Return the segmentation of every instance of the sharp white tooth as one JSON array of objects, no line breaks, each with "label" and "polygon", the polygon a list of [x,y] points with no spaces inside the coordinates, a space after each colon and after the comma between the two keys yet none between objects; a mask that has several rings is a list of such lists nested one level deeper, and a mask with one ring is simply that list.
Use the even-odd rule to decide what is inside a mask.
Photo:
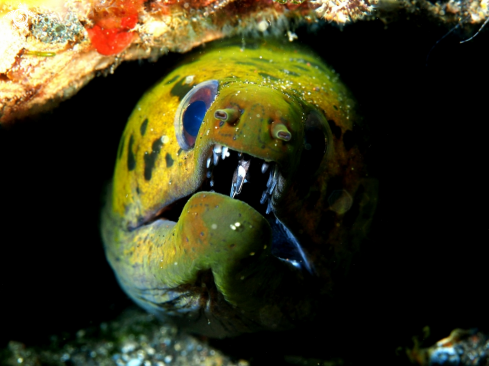
[{"label": "sharp white tooth", "polygon": [[223,160],[227,157],[229,156],[228,149],[229,148],[224,146],[222,149],[222,153],[221,156]]},{"label": "sharp white tooth", "polygon": [[268,197],[267,190],[265,190],[262,195],[261,199],[260,200],[260,204],[262,204],[266,203],[267,197]]},{"label": "sharp white tooth", "polygon": [[269,188],[273,181],[273,171],[271,171],[269,177],[268,181],[267,182],[267,188]]},{"label": "sharp white tooth", "polygon": [[212,173],[210,172],[212,171],[207,171],[206,176],[207,178],[211,178]]},{"label": "sharp white tooth", "polygon": [[241,165],[239,165],[237,171],[237,179],[235,185],[236,189],[236,193],[239,194],[241,193],[242,187],[244,183],[244,179],[246,175],[246,171],[244,167]]},{"label": "sharp white tooth", "polygon": [[209,168],[211,163],[211,158],[210,156],[207,160],[207,168]]},{"label": "sharp white tooth", "polygon": [[268,192],[271,196],[272,194],[274,189],[277,183],[277,179],[274,179],[270,187],[269,188]]},{"label": "sharp white tooth", "polygon": [[218,144],[216,144],[213,151],[217,154],[220,154],[222,150],[222,146]]},{"label": "sharp white tooth", "polygon": [[242,166],[244,165],[239,165],[238,168],[238,176],[242,177],[244,180],[244,178],[246,175],[246,169]]},{"label": "sharp white tooth", "polygon": [[248,170],[250,166],[250,161],[246,161],[243,159],[239,161],[238,166],[233,175],[231,191],[231,197],[233,197],[233,199],[236,194],[240,194],[244,183],[247,182],[246,177]]},{"label": "sharp white tooth", "polygon": [[[272,179],[272,181],[269,187],[269,189],[268,191],[270,195],[272,194],[275,187],[277,183],[278,179],[278,168],[279,167],[275,166],[273,171],[273,175],[271,175]],[[267,185],[268,187],[268,182]],[[269,180],[270,182],[270,179]]]},{"label": "sharp white tooth", "polygon": [[215,149],[213,152],[213,164],[217,166],[218,162],[219,162],[220,155],[215,152]]},{"label": "sharp white tooth", "polygon": [[261,171],[263,174],[266,173],[267,169],[268,171],[269,164],[265,162],[262,164]]},{"label": "sharp white tooth", "polygon": [[213,187],[214,185],[214,181],[212,180],[210,180],[210,186]]},{"label": "sharp white tooth", "polygon": [[237,192],[236,191],[236,185],[238,178],[238,169],[236,169],[233,174],[233,176],[231,184],[231,188],[230,197],[233,198],[234,198]]},{"label": "sharp white tooth", "polygon": [[268,202],[268,204],[266,210],[266,214],[268,214],[272,211],[272,207],[271,198]]}]

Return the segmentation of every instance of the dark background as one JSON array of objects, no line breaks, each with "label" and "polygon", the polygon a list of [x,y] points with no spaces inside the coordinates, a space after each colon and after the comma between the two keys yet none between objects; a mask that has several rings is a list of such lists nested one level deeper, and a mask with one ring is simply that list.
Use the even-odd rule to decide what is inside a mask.
[{"label": "dark background", "polygon": [[[489,77],[487,73],[489,32],[484,31],[470,43],[458,43],[476,31],[476,27],[462,26],[440,41],[450,28],[414,18],[385,25],[379,21],[357,23],[341,28],[326,24],[313,30],[298,28],[299,41],[310,45],[337,71],[356,97],[370,130],[371,142],[368,155],[374,175],[380,179],[380,202],[370,238],[355,266],[342,310],[330,314],[335,324],[333,337],[326,337],[330,330],[326,325],[315,328],[328,339],[335,338],[337,354],[350,354],[353,359],[395,360],[396,348],[412,346],[411,336],[422,334],[422,328],[428,324],[432,332],[426,346],[447,335],[455,327],[488,330],[487,301],[488,235],[487,194],[488,87]],[[118,143],[127,118],[142,93],[162,77],[180,59],[181,55],[167,55],[154,64],[147,61],[124,63],[111,75],[96,78],[77,94],[50,113],[18,123],[10,130],[0,129],[0,224],[0,350],[12,339],[30,346],[48,344],[50,335],[75,332],[79,329],[113,319],[131,303],[119,288],[105,259],[99,232],[99,215],[105,187],[112,175]],[[320,341],[307,351],[313,356],[329,346]]]}]

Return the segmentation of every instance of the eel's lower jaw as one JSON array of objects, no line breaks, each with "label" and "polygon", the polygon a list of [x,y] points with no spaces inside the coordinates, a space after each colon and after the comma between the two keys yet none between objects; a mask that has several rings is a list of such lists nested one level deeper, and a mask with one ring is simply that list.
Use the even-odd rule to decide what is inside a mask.
[{"label": "eel's lower jaw", "polygon": [[304,268],[311,273],[311,267],[298,241],[282,221],[275,208],[275,203],[280,200],[285,182],[284,178],[275,162],[268,162],[262,159],[216,144],[207,151],[202,153],[202,158],[205,162],[204,171],[199,188],[193,193],[178,200],[167,206],[159,212],[156,219],[161,219],[175,222],[179,221],[184,207],[191,197],[200,192],[214,192],[245,203],[252,207],[255,211],[268,221],[272,230],[273,241],[272,246],[272,254],[278,258],[286,261],[296,267]]}]

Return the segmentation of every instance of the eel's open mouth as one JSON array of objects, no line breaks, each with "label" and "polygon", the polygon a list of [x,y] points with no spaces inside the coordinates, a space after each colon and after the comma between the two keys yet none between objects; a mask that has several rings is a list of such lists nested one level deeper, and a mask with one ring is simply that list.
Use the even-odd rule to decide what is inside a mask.
[{"label": "eel's open mouth", "polygon": [[287,261],[297,267],[302,267],[311,272],[310,266],[299,243],[290,231],[280,220],[276,215],[273,202],[280,199],[280,182],[284,181],[277,164],[236,151],[216,143],[207,153],[205,177],[199,188],[191,194],[181,198],[160,210],[150,222],[160,219],[177,222],[186,203],[196,193],[205,191],[218,193],[245,202],[268,220],[272,230],[272,254],[279,258]]}]

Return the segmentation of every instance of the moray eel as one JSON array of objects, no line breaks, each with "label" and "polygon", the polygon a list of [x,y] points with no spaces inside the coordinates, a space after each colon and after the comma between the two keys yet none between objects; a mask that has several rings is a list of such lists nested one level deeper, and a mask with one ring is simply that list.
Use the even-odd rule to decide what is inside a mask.
[{"label": "moray eel", "polygon": [[369,178],[359,144],[362,132],[354,101],[336,73],[311,51],[295,44],[256,40],[243,42],[239,40],[217,43],[194,52],[185,63],[175,69],[143,96],[130,117],[120,142],[113,181],[102,216],[102,233],[107,257],[122,288],[140,306],[162,318],[171,319],[193,332],[215,337],[232,336],[248,332],[288,329],[312,319],[323,310],[336,285],[343,278],[369,227],[376,200],[376,188]]}]

